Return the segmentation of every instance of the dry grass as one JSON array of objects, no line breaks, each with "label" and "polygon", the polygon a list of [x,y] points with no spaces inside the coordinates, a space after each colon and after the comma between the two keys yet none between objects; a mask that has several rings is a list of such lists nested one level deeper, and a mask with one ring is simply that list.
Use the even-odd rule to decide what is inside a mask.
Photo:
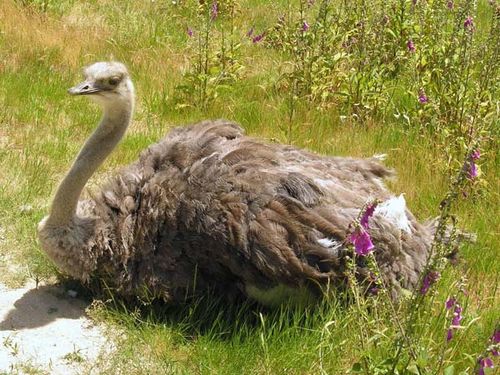
[{"label": "dry grass", "polygon": [[[8,59],[3,59],[0,71],[7,68],[12,71],[18,71],[35,62],[41,63],[47,59],[58,61],[57,65],[53,67],[55,71],[68,68],[75,69],[81,66],[82,56],[95,56],[99,46],[105,43],[106,39],[110,35],[100,17],[93,13],[89,6],[86,10],[84,4],[74,8],[74,12],[61,20],[47,14],[40,13],[31,8],[27,8],[11,0],[5,0],[0,3],[0,23],[2,27],[3,36],[8,42],[6,48],[8,52]],[[90,11],[87,16],[82,15]]]}]

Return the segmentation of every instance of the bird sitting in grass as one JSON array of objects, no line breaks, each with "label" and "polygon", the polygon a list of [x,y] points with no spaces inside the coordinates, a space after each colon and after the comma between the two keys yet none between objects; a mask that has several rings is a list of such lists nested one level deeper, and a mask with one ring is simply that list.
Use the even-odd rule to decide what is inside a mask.
[{"label": "bird sitting in grass", "polygon": [[[163,139],[144,150],[138,160],[109,178],[99,191],[89,192],[93,199],[79,200],[82,191],[90,177],[114,149],[131,123],[134,106],[134,87],[125,66],[118,62],[98,62],[84,69],[85,81],[69,90],[69,95],[88,96],[103,108],[101,122],[84,145],[56,192],[49,214],[40,223],[38,229],[41,246],[62,272],[84,282],[96,281],[122,296],[153,296],[172,303],[214,289],[228,295],[239,294],[270,306],[305,295],[321,295],[322,286],[340,290],[346,286],[348,263],[352,257],[353,232],[364,230],[362,226],[354,226],[368,202],[379,201],[378,207],[370,206],[368,250],[373,252],[384,284],[396,298],[403,289],[415,289],[428,257],[434,231],[434,225],[419,223],[406,208],[403,196],[396,197],[385,186],[383,180],[393,174],[377,158],[365,159],[323,156],[287,145],[271,144],[246,135],[239,125],[226,120],[207,121],[174,129]],[[355,273],[362,284],[372,277],[363,258],[359,256]]]}]

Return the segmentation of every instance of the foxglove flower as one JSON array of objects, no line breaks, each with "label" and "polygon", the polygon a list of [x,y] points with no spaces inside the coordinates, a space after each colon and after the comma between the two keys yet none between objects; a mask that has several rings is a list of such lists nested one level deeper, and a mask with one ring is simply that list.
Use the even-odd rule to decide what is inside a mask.
[{"label": "foxglove flower", "polygon": [[429,100],[425,93],[426,92],[422,89],[420,89],[418,99],[419,103],[424,104],[428,103]]},{"label": "foxglove flower", "polygon": [[494,333],[491,337],[492,342],[495,344],[496,344],[500,343],[500,328],[497,328]]},{"label": "foxglove flower", "polygon": [[264,38],[265,34],[266,33],[262,33],[262,34],[257,35],[254,37],[253,37],[252,41],[254,44],[258,43]]},{"label": "foxglove flower", "polygon": [[373,216],[377,203],[372,203],[367,206],[360,220],[360,223],[363,228],[367,230],[369,229],[369,222],[368,224],[369,219]]},{"label": "foxglove flower", "polygon": [[460,324],[460,323],[463,318],[462,313],[463,309],[462,308],[458,303],[455,297],[452,297],[446,301],[446,309],[449,310],[453,308],[454,308],[452,321],[450,326],[447,332],[447,336],[446,338],[448,342],[453,338],[453,333],[455,328],[456,329]]},{"label": "foxglove flower", "polygon": [[195,34],[194,33],[192,29],[188,27],[186,31],[187,35],[190,37],[191,37]]},{"label": "foxglove flower", "polygon": [[350,235],[349,239],[354,246],[356,254],[361,256],[365,256],[369,254],[374,248],[370,235],[363,228],[359,227]]},{"label": "foxglove flower", "polygon": [[448,299],[445,304],[447,310],[449,310],[454,307],[457,301],[455,297],[452,297]]},{"label": "foxglove flower", "polygon": [[492,355],[496,357],[499,356],[500,333],[500,328],[496,328],[494,333],[493,334],[490,339],[493,345],[493,347],[491,350]]},{"label": "foxglove flower", "polygon": [[413,53],[414,51],[415,53],[416,49],[413,41],[410,39],[409,41],[408,39],[407,45],[408,51]]},{"label": "foxglove flower", "polygon": [[473,180],[474,179],[478,176],[478,172],[477,167],[473,160],[472,159],[469,163],[469,167],[468,174],[469,179]]},{"label": "foxglove flower", "polygon": [[478,364],[476,368],[478,374],[483,375],[485,374],[484,368],[494,368],[493,359],[489,357],[489,353],[494,357],[499,356],[500,332],[500,328],[498,326],[490,338],[491,344],[483,354],[485,354],[483,357],[483,355],[478,358],[477,363]]},{"label": "foxglove flower", "polygon": [[468,16],[464,22],[464,28],[469,31],[474,31],[475,27],[474,25],[473,18],[470,16]]},{"label": "foxglove flower", "polygon": [[310,27],[308,23],[306,23],[308,22],[304,20],[303,23],[302,27],[302,31],[304,32],[308,31]]},{"label": "foxglove flower", "polygon": [[218,5],[217,1],[214,1],[211,8],[211,12],[210,17],[211,15],[211,20],[214,21],[218,16]]},{"label": "foxglove flower", "polygon": [[249,30],[246,35],[250,38],[253,34],[254,30],[254,29],[253,25]]},{"label": "foxglove flower", "polygon": [[488,357],[484,357],[486,358],[480,358],[478,361],[479,367],[478,371],[478,375],[484,375],[485,373],[484,369],[487,368],[492,368],[494,367],[492,359]]},{"label": "foxglove flower", "polygon": [[446,338],[447,342],[451,341],[451,340],[453,337],[453,331],[450,327],[447,331],[447,336]]},{"label": "foxglove flower", "polygon": [[440,277],[440,273],[436,271],[429,271],[424,277],[421,288],[420,289],[420,294],[425,295],[433,284],[437,281],[438,281]]},{"label": "foxglove flower", "polygon": [[464,167],[466,169],[467,173],[467,177],[471,180],[475,179],[478,175],[478,170],[477,166],[475,162],[479,159],[481,155],[480,151],[476,149],[470,154],[469,159],[465,164]]},{"label": "foxglove flower", "polygon": [[461,321],[463,318],[462,314],[461,316],[462,311],[462,307],[457,303],[455,306],[453,319],[452,320],[452,325],[455,326],[459,326]]}]

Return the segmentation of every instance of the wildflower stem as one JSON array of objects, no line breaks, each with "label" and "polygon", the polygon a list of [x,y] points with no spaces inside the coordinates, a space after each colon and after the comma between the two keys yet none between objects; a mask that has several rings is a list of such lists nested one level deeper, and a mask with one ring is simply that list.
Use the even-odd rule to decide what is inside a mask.
[{"label": "wildflower stem", "polygon": [[[447,249],[444,243],[448,220],[453,204],[456,200],[467,178],[467,168],[461,168],[440,205],[440,214],[438,219],[433,241],[431,245],[424,269],[417,285],[422,285],[425,277],[428,273],[436,267],[436,262],[441,260],[444,254],[443,249]],[[425,294],[417,292],[421,289],[417,288],[412,295],[407,305],[410,312],[406,321],[405,328],[405,336],[412,338],[416,324],[416,316],[419,312],[425,297]],[[395,371],[401,356],[405,342],[401,339],[397,345],[397,349],[392,369],[392,374]],[[465,155],[465,163],[469,160],[472,154],[478,147],[480,141],[472,141]],[[411,346],[418,344],[409,339],[407,342],[410,354],[414,353]]]}]

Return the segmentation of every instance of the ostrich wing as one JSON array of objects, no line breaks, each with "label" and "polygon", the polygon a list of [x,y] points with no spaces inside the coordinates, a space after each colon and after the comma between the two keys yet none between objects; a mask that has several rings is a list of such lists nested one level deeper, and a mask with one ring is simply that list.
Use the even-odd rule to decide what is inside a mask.
[{"label": "ostrich wing", "polygon": [[[110,251],[101,264],[102,274],[120,274],[114,281],[122,291],[132,293],[139,287],[145,286],[156,291],[168,299],[180,298],[190,289],[215,285],[228,287],[254,285],[264,288],[281,284],[299,286],[306,282],[325,283],[343,278],[345,249],[343,242],[349,231],[349,226],[368,199],[377,198],[387,200],[392,196],[381,180],[392,172],[374,160],[324,157],[293,147],[267,143],[245,136],[238,125],[220,120],[212,122],[205,122],[171,131],[163,140],[144,151],[138,162],[128,167],[95,198],[95,215],[102,218]],[[382,215],[373,217],[371,233],[386,280],[397,288],[412,286],[416,281],[427,252],[425,242],[428,235],[408,211],[412,232],[407,234]]]}]

